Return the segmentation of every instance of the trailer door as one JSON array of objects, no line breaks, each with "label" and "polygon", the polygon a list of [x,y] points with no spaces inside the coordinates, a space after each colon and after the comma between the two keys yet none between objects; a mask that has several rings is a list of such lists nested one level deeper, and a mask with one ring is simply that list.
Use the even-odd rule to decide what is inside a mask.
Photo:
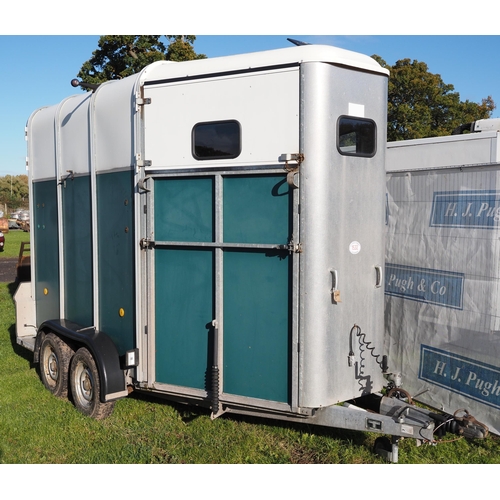
[{"label": "trailer door", "polygon": [[[298,152],[299,118],[299,67],[287,67],[185,82],[159,82],[145,87],[144,96],[152,103],[145,106],[145,160],[152,163],[146,170],[148,180],[146,237],[153,241],[147,253],[151,268],[150,303],[149,377],[157,390],[202,398],[210,394],[214,385],[213,367],[217,365],[220,396],[230,402],[257,404],[249,399],[289,405],[291,397],[292,259],[287,248],[292,239],[293,197],[279,155],[285,152]],[[197,133],[207,141],[223,137],[217,146],[197,143]],[[239,136],[239,143],[233,144],[234,136]]]},{"label": "trailer door", "polygon": [[228,394],[285,402],[289,399],[290,282],[290,260],[288,252],[290,199],[288,185],[283,174],[219,175],[157,178],[154,183],[154,248],[155,380],[159,383],[208,391],[212,386],[211,373],[213,366],[221,366],[223,391]]}]

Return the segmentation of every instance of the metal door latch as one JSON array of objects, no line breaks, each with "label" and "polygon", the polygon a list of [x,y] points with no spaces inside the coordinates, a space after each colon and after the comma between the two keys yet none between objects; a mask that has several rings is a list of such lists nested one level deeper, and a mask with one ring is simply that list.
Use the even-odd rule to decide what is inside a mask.
[{"label": "metal door latch", "polygon": [[277,248],[280,250],[287,250],[289,254],[296,253],[302,253],[302,247],[301,243],[296,243],[295,244],[293,234],[288,244],[280,245],[279,244]]},{"label": "metal door latch", "polygon": [[[296,174],[298,174],[300,166],[304,160],[304,155],[301,153],[291,154],[287,153],[280,155],[279,162],[285,162],[285,166],[284,168],[287,173],[287,182],[293,189],[300,188],[296,181]],[[288,163],[293,162],[293,166]]]},{"label": "metal door latch", "polygon": [[146,250],[154,247],[154,241],[148,238],[142,238],[140,241],[140,246],[141,250]]}]

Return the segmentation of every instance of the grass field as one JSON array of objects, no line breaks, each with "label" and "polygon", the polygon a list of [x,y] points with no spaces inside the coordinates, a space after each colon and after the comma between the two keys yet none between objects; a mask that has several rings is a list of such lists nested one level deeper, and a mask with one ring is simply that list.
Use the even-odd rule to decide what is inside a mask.
[{"label": "grass field", "polygon": [[[376,434],[331,429],[234,416],[224,416],[212,421],[207,411],[134,394],[117,402],[113,414],[106,420],[96,421],[79,414],[69,401],[55,398],[43,387],[32,361],[32,354],[15,343],[15,309],[12,297],[16,287],[15,283],[0,283],[0,416],[0,464],[372,464],[383,463],[382,459],[371,453]],[[500,464],[500,439],[492,435],[485,440],[469,441],[449,434],[441,444],[417,447],[414,440],[404,440],[400,443],[399,464]],[[14,239],[27,237],[27,233],[7,233],[9,245],[14,245]]]},{"label": "grass field", "polygon": [[4,250],[0,254],[0,259],[5,258],[19,257],[20,246],[21,242],[29,242],[30,233],[19,230],[11,230],[7,233],[5,233],[5,241]]}]

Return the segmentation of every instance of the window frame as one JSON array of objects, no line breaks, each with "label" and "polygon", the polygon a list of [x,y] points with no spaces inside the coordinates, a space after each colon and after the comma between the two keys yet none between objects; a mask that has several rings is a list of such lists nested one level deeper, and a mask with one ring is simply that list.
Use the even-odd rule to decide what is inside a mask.
[{"label": "window frame", "polygon": [[[377,126],[376,122],[372,119],[362,117],[358,117],[349,115],[340,115],[337,121],[336,144],[337,150],[341,155],[345,156],[349,156],[367,158],[371,158],[375,156],[377,152]],[[362,122],[373,125],[373,150],[369,153],[365,153],[356,151],[352,152],[343,150],[342,151],[340,143],[341,135],[340,136],[341,128],[341,123],[343,119],[348,119],[352,121]]]},{"label": "window frame", "polygon": [[[240,156],[242,149],[242,129],[241,124],[238,120],[234,119],[228,119],[226,120],[219,120],[198,122],[193,126],[191,134],[191,152],[194,159],[198,161],[223,160],[227,160],[234,159]],[[199,156],[196,152],[196,131],[197,127],[201,126],[214,125],[219,125],[222,124],[236,124],[238,128],[238,136],[237,153],[228,155]]]}]

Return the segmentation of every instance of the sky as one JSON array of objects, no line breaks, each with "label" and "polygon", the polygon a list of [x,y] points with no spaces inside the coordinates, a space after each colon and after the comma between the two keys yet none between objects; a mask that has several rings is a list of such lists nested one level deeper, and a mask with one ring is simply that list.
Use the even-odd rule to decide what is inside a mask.
[{"label": "sky", "polygon": [[[153,23],[149,32],[177,32],[206,33],[209,25],[213,34],[196,35],[195,51],[213,57],[280,48],[293,46],[286,38],[298,39],[310,43],[331,45],[369,55],[378,54],[390,65],[401,59],[408,58],[426,62],[430,72],[440,74],[444,82],[453,86],[463,100],[478,102],[490,95],[498,105],[492,117],[500,117],[500,30],[495,22],[488,22],[496,16],[481,15],[481,36],[469,28],[478,25],[473,14],[459,16],[471,25],[464,26],[451,23],[449,15],[440,14],[436,2],[420,1],[421,9],[411,15],[417,26],[430,28],[423,34],[410,26],[404,25],[408,35],[392,34],[386,21],[379,24],[370,20],[373,5],[392,4],[390,0],[367,3],[364,18],[370,21],[364,24],[352,21],[353,11],[348,18],[344,12],[315,10],[317,0],[309,0],[306,4],[292,0],[284,3],[289,7],[286,15],[264,6],[276,5],[271,1],[254,0],[252,9],[243,7],[238,22],[245,18],[249,21],[226,34],[229,23],[218,21],[199,23],[204,15],[214,18],[214,12],[206,13],[201,9],[197,21],[156,27]],[[25,1],[20,8],[30,12],[31,16],[0,18],[0,93],[3,97],[3,104],[0,108],[0,176],[26,174],[26,144],[24,136],[26,122],[33,111],[44,106],[57,104],[65,98],[82,90],[72,88],[70,81],[75,78],[82,64],[91,57],[100,35],[84,35],[87,26],[92,26],[92,31],[115,32],[129,33],[141,26],[127,24],[119,25],[95,22],[87,24],[86,20],[93,12],[92,8],[81,9],[76,15],[70,30],[64,16],[57,21],[44,19],[55,0],[30,4],[33,8],[25,7]],[[293,33],[333,33],[339,33],[334,35],[307,34],[303,35]],[[46,7],[43,13],[37,10],[42,3]],[[487,15],[489,0],[485,0],[484,7]],[[234,31],[256,33],[235,35]],[[342,23],[334,22],[340,18],[350,20]],[[452,24],[456,28],[449,33],[445,33]],[[425,10],[432,7],[432,17]],[[299,4],[302,11],[293,10]],[[409,15],[402,11],[401,19]],[[263,12],[271,12],[266,18]],[[78,34],[67,35],[68,31]],[[219,5],[212,1],[209,5]]]}]

